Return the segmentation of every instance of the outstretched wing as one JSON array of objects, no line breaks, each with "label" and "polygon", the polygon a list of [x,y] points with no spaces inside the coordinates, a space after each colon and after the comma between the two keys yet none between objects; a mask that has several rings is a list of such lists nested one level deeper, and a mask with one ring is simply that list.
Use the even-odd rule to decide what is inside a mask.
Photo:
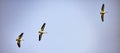
[{"label": "outstretched wing", "polygon": [[20,42],[18,40],[17,44],[20,49]]},{"label": "outstretched wing", "polygon": [[104,21],[104,14],[101,14],[101,17],[103,23]]},{"label": "outstretched wing", "polygon": [[104,11],[104,4],[102,4],[101,12],[102,11]]},{"label": "outstretched wing", "polygon": [[18,37],[18,39],[21,39],[23,35],[23,33],[21,33]]},{"label": "outstretched wing", "polygon": [[42,36],[43,33],[40,33],[39,38],[39,42],[41,40]]},{"label": "outstretched wing", "polygon": [[42,31],[44,31],[44,30],[46,23],[44,23],[41,28]]}]

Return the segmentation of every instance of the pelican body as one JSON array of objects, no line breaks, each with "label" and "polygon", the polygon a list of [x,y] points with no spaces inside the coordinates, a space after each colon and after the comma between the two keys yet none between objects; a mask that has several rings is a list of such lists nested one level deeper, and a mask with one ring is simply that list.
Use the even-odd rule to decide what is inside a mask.
[{"label": "pelican body", "polygon": [[44,23],[41,28],[39,32],[38,31],[39,35],[39,42],[41,39],[43,34],[45,33],[44,30],[46,23]]},{"label": "pelican body", "polygon": [[106,12],[104,10],[104,4],[102,4],[101,13],[100,11],[102,22],[104,22],[104,15]]},{"label": "pelican body", "polygon": [[20,43],[22,40],[23,33],[21,33],[16,40],[17,42],[18,47],[20,48],[21,44],[20,46]]}]

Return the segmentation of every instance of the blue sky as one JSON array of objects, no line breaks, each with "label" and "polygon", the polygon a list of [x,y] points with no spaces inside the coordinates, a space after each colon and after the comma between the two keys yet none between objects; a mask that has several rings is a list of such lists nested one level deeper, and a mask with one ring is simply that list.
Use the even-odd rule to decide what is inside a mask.
[{"label": "blue sky", "polygon": [[[31,1],[25,0],[27,1],[21,0],[0,0],[0,37],[0,53],[44,53],[120,53],[120,32],[119,34],[120,28],[120,17],[120,12],[119,11],[120,7],[119,0],[75,0],[38,0],[34,1],[30,0]],[[39,43],[38,39],[39,35],[38,32],[40,29],[40,28],[44,22],[46,22],[46,26],[45,31],[49,34],[43,34],[42,40]],[[24,32],[23,39],[25,40],[21,42],[21,48],[18,48],[15,40],[21,32]],[[105,9],[108,13],[105,14],[105,21],[102,23],[101,19],[100,14],[101,7],[104,2],[105,6]]]}]

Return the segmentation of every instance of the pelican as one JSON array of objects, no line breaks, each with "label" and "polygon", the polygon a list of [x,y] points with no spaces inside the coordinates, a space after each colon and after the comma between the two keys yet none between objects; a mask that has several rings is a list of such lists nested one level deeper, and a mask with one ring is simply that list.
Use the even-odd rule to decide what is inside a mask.
[{"label": "pelican", "polygon": [[20,43],[22,40],[23,33],[21,33],[16,40],[17,42],[18,47],[20,48],[21,44],[20,46]]},{"label": "pelican", "polygon": [[100,11],[102,22],[104,22],[104,15],[106,12],[104,10],[104,4],[102,4],[101,13]]},{"label": "pelican", "polygon": [[44,30],[46,23],[44,23],[41,28],[39,32],[38,31],[39,35],[39,42],[41,39],[43,34],[48,32],[44,32]]}]

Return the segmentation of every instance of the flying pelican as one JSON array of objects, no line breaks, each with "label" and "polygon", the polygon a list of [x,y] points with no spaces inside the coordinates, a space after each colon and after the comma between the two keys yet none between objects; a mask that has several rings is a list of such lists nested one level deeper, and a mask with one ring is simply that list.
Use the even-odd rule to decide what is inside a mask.
[{"label": "flying pelican", "polygon": [[102,22],[104,22],[104,15],[106,12],[104,10],[104,4],[102,4],[101,13],[100,11]]},{"label": "flying pelican", "polygon": [[37,33],[41,33],[39,35],[39,42],[41,39],[43,34],[47,32],[44,32],[44,30],[46,23],[44,23],[41,28],[41,30]]},{"label": "flying pelican", "polygon": [[16,39],[18,47],[20,48],[21,44],[20,46],[20,43],[22,40],[23,33],[21,33],[18,37],[18,39]]}]

